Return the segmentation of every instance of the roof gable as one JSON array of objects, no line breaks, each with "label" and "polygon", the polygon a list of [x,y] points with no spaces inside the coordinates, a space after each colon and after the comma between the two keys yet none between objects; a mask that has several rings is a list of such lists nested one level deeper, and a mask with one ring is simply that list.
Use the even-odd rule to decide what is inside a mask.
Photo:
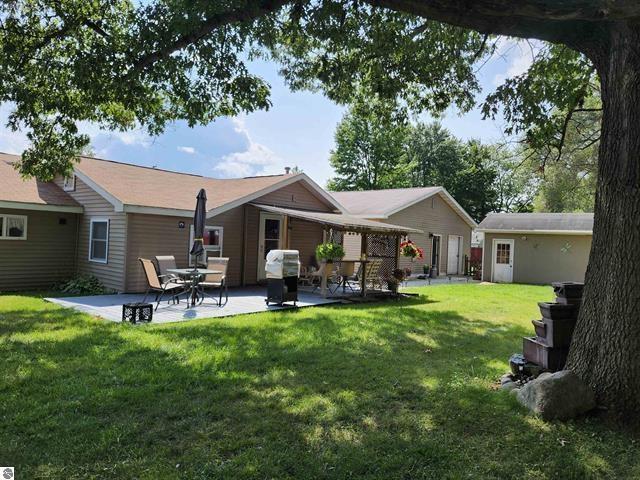
[{"label": "roof gable", "polygon": [[75,169],[77,175],[113,204],[116,209],[131,212],[185,216],[191,214],[195,205],[195,198],[201,188],[205,189],[207,196],[208,217],[212,217],[296,182],[302,182],[319,198],[337,210],[343,210],[338,202],[314,182],[304,173],[295,174],[251,177],[234,179],[219,179],[116,162],[85,157],[81,158]]},{"label": "roof gable", "polygon": [[445,201],[472,229],[478,225],[450,194],[442,186],[407,188],[341,192],[330,192],[347,210],[351,214],[365,218],[378,219],[384,219],[434,195],[439,194]]}]

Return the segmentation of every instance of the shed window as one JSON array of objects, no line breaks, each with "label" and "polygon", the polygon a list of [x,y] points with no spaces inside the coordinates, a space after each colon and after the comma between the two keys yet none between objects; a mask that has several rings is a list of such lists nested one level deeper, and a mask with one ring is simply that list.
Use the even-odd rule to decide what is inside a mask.
[{"label": "shed window", "polygon": [[109,220],[105,219],[92,219],[90,226],[89,259],[91,261],[101,263],[107,263],[108,253]]},{"label": "shed window", "polygon": [[11,240],[26,240],[27,236],[27,217],[20,215],[0,215],[0,239]]}]

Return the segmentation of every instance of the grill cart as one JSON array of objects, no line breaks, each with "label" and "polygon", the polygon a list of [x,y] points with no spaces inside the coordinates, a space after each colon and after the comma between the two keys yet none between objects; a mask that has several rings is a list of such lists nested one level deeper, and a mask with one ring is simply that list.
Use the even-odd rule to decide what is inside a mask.
[{"label": "grill cart", "polygon": [[298,297],[298,279],[300,271],[299,252],[296,250],[272,250],[267,253],[265,269],[267,281],[267,297],[265,301],[267,305],[272,302],[282,306],[283,303],[293,301],[295,307]]}]

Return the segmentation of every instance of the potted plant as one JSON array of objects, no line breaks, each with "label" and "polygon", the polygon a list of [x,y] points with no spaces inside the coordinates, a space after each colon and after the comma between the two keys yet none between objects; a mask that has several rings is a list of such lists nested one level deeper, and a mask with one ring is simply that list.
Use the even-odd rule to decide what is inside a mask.
[{"label": "potted plant", "polygon": [[410,258],[413,262],[416,258],[421,260],[424,256],[424,250],[420,247],[417,246],[414,242],[410,240],[405,241],[400,243],[400,255]]},{"label": "potted plant", "polygon": [[404,281],[405,277],[405,271],[402,269],[396,269],[392,272],[392,276],[386,278],[388,287],[390,291],[397,295],[399,285]]},{"label": "potted plant", "polygon": [[339,244],[331,242],[324,242],[326,243],[319,244],[316,248],[316,258],[320,261],[324,261],[327,263],[333,263],[333,261],[341,259],[345,256],[345,252],[343,247]]}]

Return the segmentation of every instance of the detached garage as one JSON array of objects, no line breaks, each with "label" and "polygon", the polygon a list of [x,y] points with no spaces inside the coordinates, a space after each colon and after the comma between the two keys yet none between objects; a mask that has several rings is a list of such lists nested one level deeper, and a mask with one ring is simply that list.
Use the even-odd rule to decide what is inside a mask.
[{"label": "detached garage", "polygon": [[488,215],[479,225],[477,230],[484,233],[484,243],[482,277],[483,281],[510,283],[548,284],[555,281],[572,281],[583,282],[588,262],[592,239],[593,213],[498,213]]}]

